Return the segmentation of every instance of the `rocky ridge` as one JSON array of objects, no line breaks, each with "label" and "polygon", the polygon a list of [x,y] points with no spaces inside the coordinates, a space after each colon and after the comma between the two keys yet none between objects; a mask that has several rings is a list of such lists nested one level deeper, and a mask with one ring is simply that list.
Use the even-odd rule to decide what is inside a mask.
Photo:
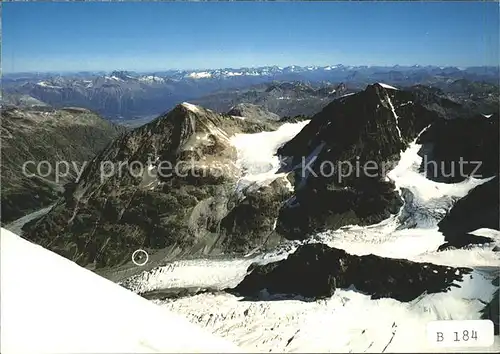
[{"label": "rocky ridge", "polygon": [[458,286],[453,282],[462,280],[463,275],[469,274],[472,270],[467,268],[454,268],[425,263],[417,263],[402,259],[395,259],[379,257],[374,255],[360,256],[351,255],[340,249],[332,248],[320,243],[312,243],[301,246],[284,260],[263,265],[254,264],[247,269],[249,273],[235,288],[227,290],[240,296],[253,297],[272,295],[300,296],[312,300],[331,297],[337,288],[350,288],[371,295],[372,299],[391,298],[405,302],[413,300],[424,293],[432,293],[446,291],[453,286]]},{"label": "rocky ridge", "polygon": [[[7,223],[24,215],[52,204],[61,196],[64,184],[73,181],[93,156],[125,130],[105,120],[87,109],[67,108],[57,110],[37,101],[27,100],[32,106],[11,106],[2,108],[1,144],[2,176],[2,223]],[[56,169],[59,164],[59,174]]]}]

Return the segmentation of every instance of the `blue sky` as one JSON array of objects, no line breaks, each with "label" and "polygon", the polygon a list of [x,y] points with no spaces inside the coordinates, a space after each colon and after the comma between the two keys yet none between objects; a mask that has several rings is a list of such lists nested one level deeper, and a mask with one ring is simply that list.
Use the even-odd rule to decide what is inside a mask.
[{"label": "blue sky", "polygon": [[203,2],[143,3],[139,2],[119,3],[61,3],[24,2],[20,3],[2,3],[2,68],[4,72],[36,71],[125,70],[147,71],[174,69],[194,69],[274,65],[322,65],[342,63],[348,65],[453,65],[458,66],[499,65],[499,4],[494,2],[378,2]]}]

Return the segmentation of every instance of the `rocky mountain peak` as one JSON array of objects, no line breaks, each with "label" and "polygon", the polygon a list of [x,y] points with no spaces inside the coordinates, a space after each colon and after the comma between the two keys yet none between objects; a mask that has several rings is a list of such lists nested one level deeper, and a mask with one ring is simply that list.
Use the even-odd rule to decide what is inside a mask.
[{"label": "rocky mountain peak", "polygon": [[400,154],[419,133],[438,118],[436,114],[414,101],[414,97],[410,92],[399,90],[388,85],[378,83],[367,86],[365,90],[333,101],[311,119],[310,123],[298,134],[277,151],[288,163],[286,167],[294,169],[295,192],[294,202],[282,209],[277,229],[292,238],[302,237],[309,232],[314,233],[325,229],[334,229],[349,224],[363,224],[381,221],[400,209],[402,202],[393,184],[387,177],[390,167],[399,160]]},{"label": "rocky mountain peak", "polygon": [[341,90],[342,92],[347,90],[347,85],[344,83],[342,82],[338,84],[336,88],[336,91],[340,92]]},{"label": "rocky mountain peak", "polygon": [[[83,172],[82,178],[100,184],[104,182],[97,176],[102,174],[96,167],[104,161],[117,165],[129,161],[135,161],[144,165],[152,165],[164,162],[174,163],[184,160],[200,161],[208,155],[215,155],[224,154],[233,157],[235,152],[229,141],[230,134],[223,129],[226,118],[207,109],[185,102],[176,106],[169,112],[160,116],[151,122],[133,130],[115,141],[97,156],[95,163]],[[114,175],[110,178],[120,180],[119,184],[128,185],[131,181],[123,175],[116,176]]]},{"label": "rocky mountain peak", "polygon": [[[256,128],[263,129],[257,123],[219,114],[199,106],[185,102],[147,124],[135,129],[116,139],[96,156],[84,170],[79,181],[67,185],[64,195],[46,216],[25,226],[25,237],[44,245],[50,243],[53,250],[83,265],[93,264],[97,267],[113,266],[129,261],[133,251],[138,248],[161,249],[164,255],[177,255],[181,252],[204,254],[223,251],[224,247],[232,247],[231,236],[225,239],[226,229],[239,230],[242,235],[249,236],[247,219],[236,218],[236,213],[228,214],[241,197],[235,186],[242,172],[236,161],[236,149],[231,139],[232,135]],[[254,236],[235,241],[243,252],[258,245],[267,235],[267,229]],[[266,203],[278,203],[268,194]],[[256,195],[253,200],[259,201],[260,196]],[[275,205],[273,213],[278,213]],[[231,222],[223,220],[231,217]]]}]

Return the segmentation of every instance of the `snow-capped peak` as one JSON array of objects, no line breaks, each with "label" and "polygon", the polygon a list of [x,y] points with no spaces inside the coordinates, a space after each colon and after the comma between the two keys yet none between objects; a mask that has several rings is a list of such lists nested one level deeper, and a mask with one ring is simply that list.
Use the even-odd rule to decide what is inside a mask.
[{"label": "snow-capped peak", "polygon": [[60,89],[63,87],[59,86],[53,85],[44,81],[41,81],[36,84],[36,85],[47,88]]},{"label": "snow-capped peak", "polygon": [[223,73],[227,76],[241,76],[244,74],[241,72],[234,72],[230,71],[226,71]]},{"label": "snow-capped peak", "polygon": [[194,79],[211,78],[212,76],[213,75],[209,72],[205,71],[201,72],[193,72],[187,75],[187,77]]},{"label": "snow-capped peak", "polygon": [[116,76],[112,75],[113,76],[106,76],[104,77],[106,81],[107,80],[114,81],[123,82],[124,80]]},{"label": "snow-capped peak", "polygon": [[148,76],[143,76],[137,79],[141,82],[148,83],[161,83],[165,82],[165,79],[157,76],[155,75],[146,75]]},{"label": "snow-capped peak", "polygon": [[197,106],[187,102],[183,102],[182,105],[183,106],[189,110],[195,113],[200,113],[200,108]]}]

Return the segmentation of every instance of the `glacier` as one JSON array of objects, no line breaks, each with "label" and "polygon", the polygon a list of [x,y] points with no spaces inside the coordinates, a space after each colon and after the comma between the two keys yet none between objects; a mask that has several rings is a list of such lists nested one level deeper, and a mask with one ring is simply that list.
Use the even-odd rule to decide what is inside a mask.
[{"label": "glacier", "polygon": [[[220,336],[232,341],[245,350],[255,352],[426,352],[444,351],[427,343],[426,326],[431,320],[479,320],[485,304],[491,301],[498,286],[494,285],[500,265],[499,255],[494,249],[500,242],[499,232],[487,229],[478,229],[470,234],[486,234],[494,240],[492,244],[472,246],[467,249],[452,249],[438,252],[437,248],[444,243],[444,237],[438,230],[437,224],[456,201],[477,186],[490,180],[471,178],[459,183],[449,184],[434,182],[425,178],[418,170],[422,160],[418,153],[421,146],[413,142],[401,155],[400,161],[388,175],[395,183],[405,202],[399,213],[377,224],[362,227],[353,225],[315,235],[304,241],[287,241],[274,251],[239,258],[203,260],[179,260],[137,275],[127,280],[123,285],[135,292],[144,294],[173,288],[210,289],[210,291],[172,299],[158,296],[153,302],[172,311],[186,316],[193,322]],[[299,245],[312,242],[321,242],[357,255],[373,254],[385,257],[408,259],[417,262],[428,262],[447,266],[470,267],[474,271],[448,292],[422,295],[409,303],[387,298],[372,300],[369,295],[358,293],[355,288],[337,290],[331,298],[325,300],[309,301],[299,298],[281,298],[264,294],[261,301],[250,301],[219,290],[236,286],[246,276],[248,267],[253,263],[263,264],[283,259],[296,250]],[[245,180],[261,180],[263,173],[267,176],[274,170],[263,166],[276,146],[262,134],[239,136],[238,152],[241,166],[248,165]],[[495,335],[495,344],[489,348],[445,348],[447,352],[498,352],[500,345],[499,337]]]}]

